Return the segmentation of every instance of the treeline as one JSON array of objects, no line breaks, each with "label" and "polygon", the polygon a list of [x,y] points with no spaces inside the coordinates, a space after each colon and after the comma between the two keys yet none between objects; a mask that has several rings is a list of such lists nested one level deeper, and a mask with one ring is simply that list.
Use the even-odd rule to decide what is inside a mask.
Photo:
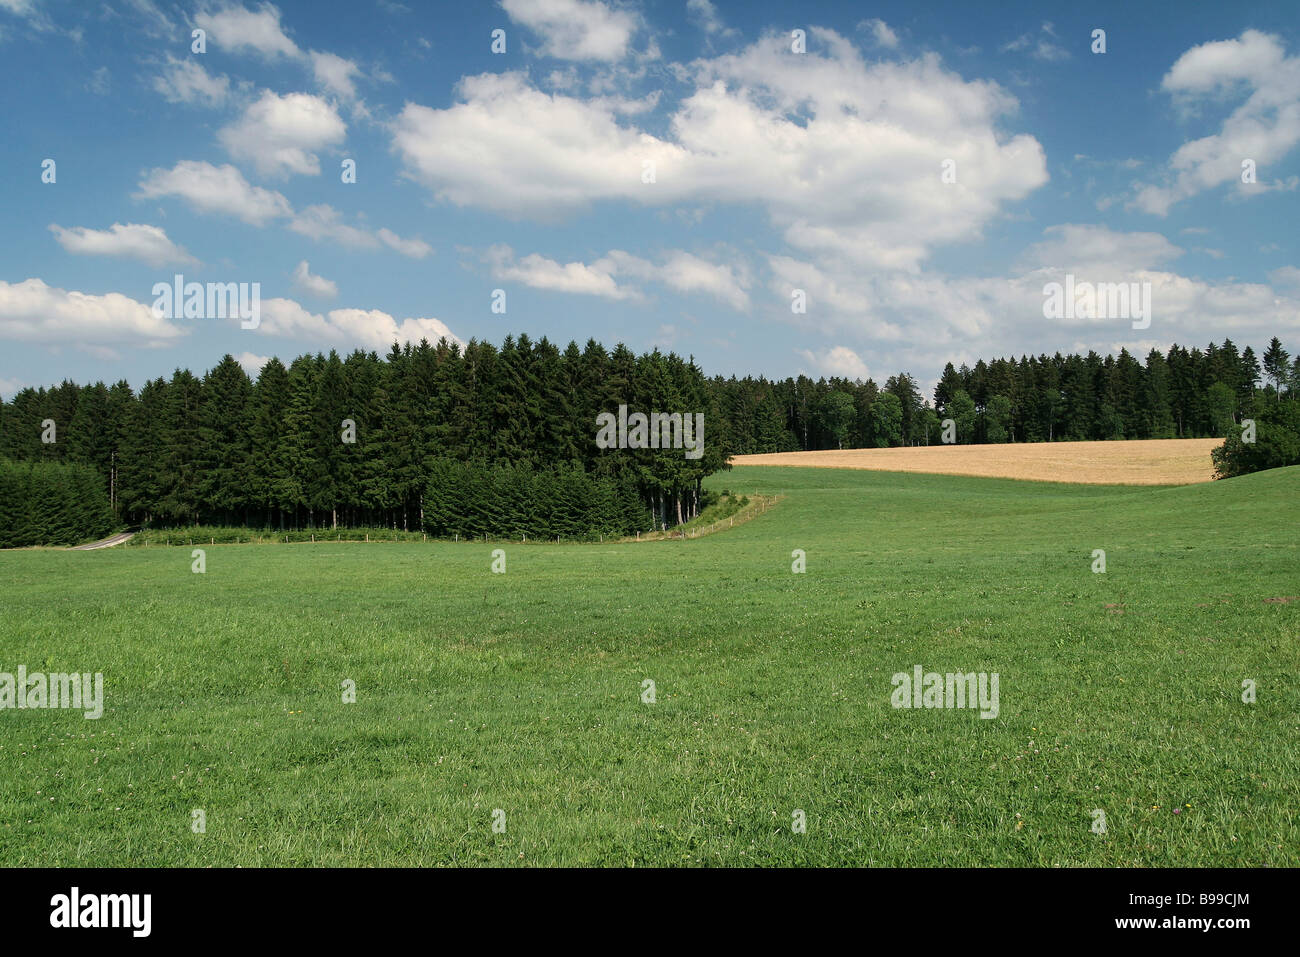
[{"label": "treeline", "polygon": [[881,387],[871,380],[789,378],[775,381],[750,377],[713,380],[716,399],[725,418],[727,443],[741,453],[932,444],[942,440],[941,421],[952,418],[958,444],[1079,440],[1219,437],[1231,435],[1237,423],[1265,403],[1300,393],[1300,358],[1294,363],[1275,337],[1260,362],[1251,346],[1239,351],[1231,339],[1199,349],[1174,345],[1166,354],[1152,349],[1141,363],[1124,349],[1118,355],[1078,354],[980,360],[973,367],[946,365],[930,403],[909,374],[892,375]]},{"label": "treeline", "polygon": [[575,464],[552,468],[500,465],[490,468],[449,459],[434,459],[429,464],[424,506],[424,526],[429,533],[443,537],[471,538],[478,537],[522,539],[591,538],[651,530],[648,514],[631,473],[620,476],[594,474]]},{"label": "treeline", "polygon": [[91,466],[50,462],[17,462],[0,458],[0,547],[7,548],[46,544],[71,544],[107,536],[118,523],[104,492],[101,476]]},{"label": "treeline", "polygon": [[[688,520],[702,508],[702,479],[725,464],[726,452],[710,433],[718,418],[707,381],[694,362],[655,351],[638,357],[621,344],[610,353],[594,341],[560,350],[544,338],[537,342],[508,336],[501,347],[475,341],[395,346],[383,360],[375,352],[300,356],[287,367],[273,357],[253,380],[229,354],[202,377],[185,370],[146,383],[136,395],[126,382],[24,390],[0,407],[0,453],[16,460],[79,463],[96,469],[114,510],[126,523],[169,526],[198,524],[290,529],[376,526],[444,534],[497,534],[508,529],[536,537],[626,534]],[[595,442],[597,414],[624,406],[646,413],[704,413],[704,456],[688,460],[681,448],[599,449]]]},{"label": "treeline", "polygon": [[[706,378],[693,361],[657,351],[637,356],[624,346],[558,346],[521,335],[496,346],[478,341],[394,346],[382,360],[375,352],[299,356],[288,367],[273,357],[253,380],[229,354],[201,377],[183,369],[146,383],[136,394],[126,382],[22,390],[0,409],[0,455],[15,462],[80,465],[94,471],[45,472],[39,482],[66,482],[66,489],[47,493],[73,511],[67,519],[5,519],[5,528],[46,528],[62,542],[76,530],[93,536],[105,528],[97,505],[82,504],[88,475],[93,475],[118,522],[166,527],[198,524],[282,530],[380,527],[445,536],[584,537],[626,534],[689,521],[704,505],[701,481],[738,453],[930,444],[942,441],[943,420],[951,418],[957,443],[1227,436],[1216,461],[1222,475],[1300,462],[1300,369],[1275,337],[1261,360],[1231,343],[1150,352],[1142,363],[1129,354],[1045,355],[946,367],[929,402],[906,372],[877,383],[839,378]],[[596,415],[622,407],[645,413],[704,414],[703,457],[687,458],[682,448],[599,448]],[[4,514],[28,515],[34,493],[12,482],[0,490]],[[1257,420],[1257,441],[1241,441],[1241,421]]]}]

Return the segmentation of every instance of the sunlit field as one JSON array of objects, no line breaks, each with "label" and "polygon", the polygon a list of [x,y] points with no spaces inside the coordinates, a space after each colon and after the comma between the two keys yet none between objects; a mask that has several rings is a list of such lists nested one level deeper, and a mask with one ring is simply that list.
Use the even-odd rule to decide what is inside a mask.
[{"label": "sunlit field", "polygon": [[954,445],[913,445],[888,448],[833,450],[747,455],[734,457],[737,465],[766,466],[807,466],[975,476],[1095,484],[1175,485],[1209,481],[1215,478],[1210,451],[1223,443],[1218,438]]},{"label": "sunlit field", "polygon": [[[103,718],[68,710],[0,710],[0,860],[6,865],[790,865],[1271,866],[1300,864],[1300,535],[1300,468],[1184,487],[1106,487],[835,469],[743,467],[712,477],[712,489],[782,497],[743,525],[693,539],[605,545],[429,542],[218,545],[205,548],[205,573],[194,573],[190,546],[0,552],[0,670],[103,672]],[[891,675],[925,671],[998,673],[1001,694],[995,719],[974,710],[893,708]],[[495,548],[504,549],[505,573],[492,572]]]}]

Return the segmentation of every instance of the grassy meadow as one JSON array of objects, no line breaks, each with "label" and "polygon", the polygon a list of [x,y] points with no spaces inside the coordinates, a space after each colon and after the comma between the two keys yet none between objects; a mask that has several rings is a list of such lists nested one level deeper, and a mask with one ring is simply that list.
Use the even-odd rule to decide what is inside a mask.
[{"label": "grassy meadow", "polygon": [[[566,865],[1137,866],[1300,865],[1300,608],[1300,588],[1300,467],[1188,487],[1086,486],[867,471],[745,467],[712,477],[712,488],[782,498],[746,523],[701,538],[616,544],[372,543],[207,546],[205,574],[193,574],[188,546],[0,552],[0,670],[103,672],[105,715],[89,721],[78,711],[0,710],[0,862],[7,866]],[[999,673],[1001,713],[891,708],[891,674],[925,670]],[[505,548],[506,573],[491,573],[493,548]],[[805,550],[807,573],[792,574],[792,549]],[[1093,549],[1105,549],[1107,572],[1093,574]],[[1242,703],[1243,680],[1256,681],[1257,702]],[[1105,811],[1106,834],[1092,833],[1094,808]],[[356,703],[342,703],[343,681],[355,681]],[[193,809],[205,814],[206,833],[191,831]],[[643,680],[655,682],[655,703],[642,703]],[[806,814],[806,833],[791,830],[794,810]],[[504,810],[505,833],[493,832],[494,809]]]}]

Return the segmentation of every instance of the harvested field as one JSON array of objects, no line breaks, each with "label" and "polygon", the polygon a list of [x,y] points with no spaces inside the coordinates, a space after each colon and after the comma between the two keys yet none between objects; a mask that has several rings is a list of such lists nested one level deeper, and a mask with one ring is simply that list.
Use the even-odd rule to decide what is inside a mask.
[{"label": "harvested field", "polygon": [[733,465],[823,467],[942,474],[1090,484],[1183,485],[1213,480],[1211,450],[1223,443],[1221,438],[999,444],[993,445],[940,445],[878,449],[834,450],[734,456]]}]

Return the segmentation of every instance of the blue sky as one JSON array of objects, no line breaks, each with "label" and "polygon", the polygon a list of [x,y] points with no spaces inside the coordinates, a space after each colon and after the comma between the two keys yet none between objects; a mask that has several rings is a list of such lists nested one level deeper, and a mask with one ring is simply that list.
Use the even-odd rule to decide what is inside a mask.
[{"label": "blue sky", "polygon": [[[0,0],[0,169],[0,395],[65,379],[142,382],[181,366],[204,371],[229,351],[254,373],[265,357],[360,347],[384,353],[394,338],[502,339],[507,332],[693,353],[707,372],[872,376],[910,370],[928,390],[945,362],[1062,350],[1145,351],[1227,338],[1259,348],[1274,334],[1300,347],[1300,273],[1295,240],[1300,189],[1300,7],[1293,3],[973,4],[543,0],[272,3]],[[155,318],[152,287],[178,273],[193,282],[260,282],[263,318],[255,330],[231,320]],[[1151,325],[1139,330],[1126,318],[1044,319],[1043,285],[1069,274],[1079,281],[1152,283]],[[491,311],[494,289],[506,291],[506,314]],[[341,182],[345,159],[356,161],[356,183]],[[55,160],[55,183],[42,182],[43,160]],[[1092,52],[1094,29],[1105,30],[1105,53]],[[192,30],[203,29],[206,51],[193,53]],[[792,311],[793,290],[803,290],[807,312]],[[1240,181],[1244,161],[1254,161],[1255,183]],[[491,51],[496,29],[504,30],[505,53]]]}]

